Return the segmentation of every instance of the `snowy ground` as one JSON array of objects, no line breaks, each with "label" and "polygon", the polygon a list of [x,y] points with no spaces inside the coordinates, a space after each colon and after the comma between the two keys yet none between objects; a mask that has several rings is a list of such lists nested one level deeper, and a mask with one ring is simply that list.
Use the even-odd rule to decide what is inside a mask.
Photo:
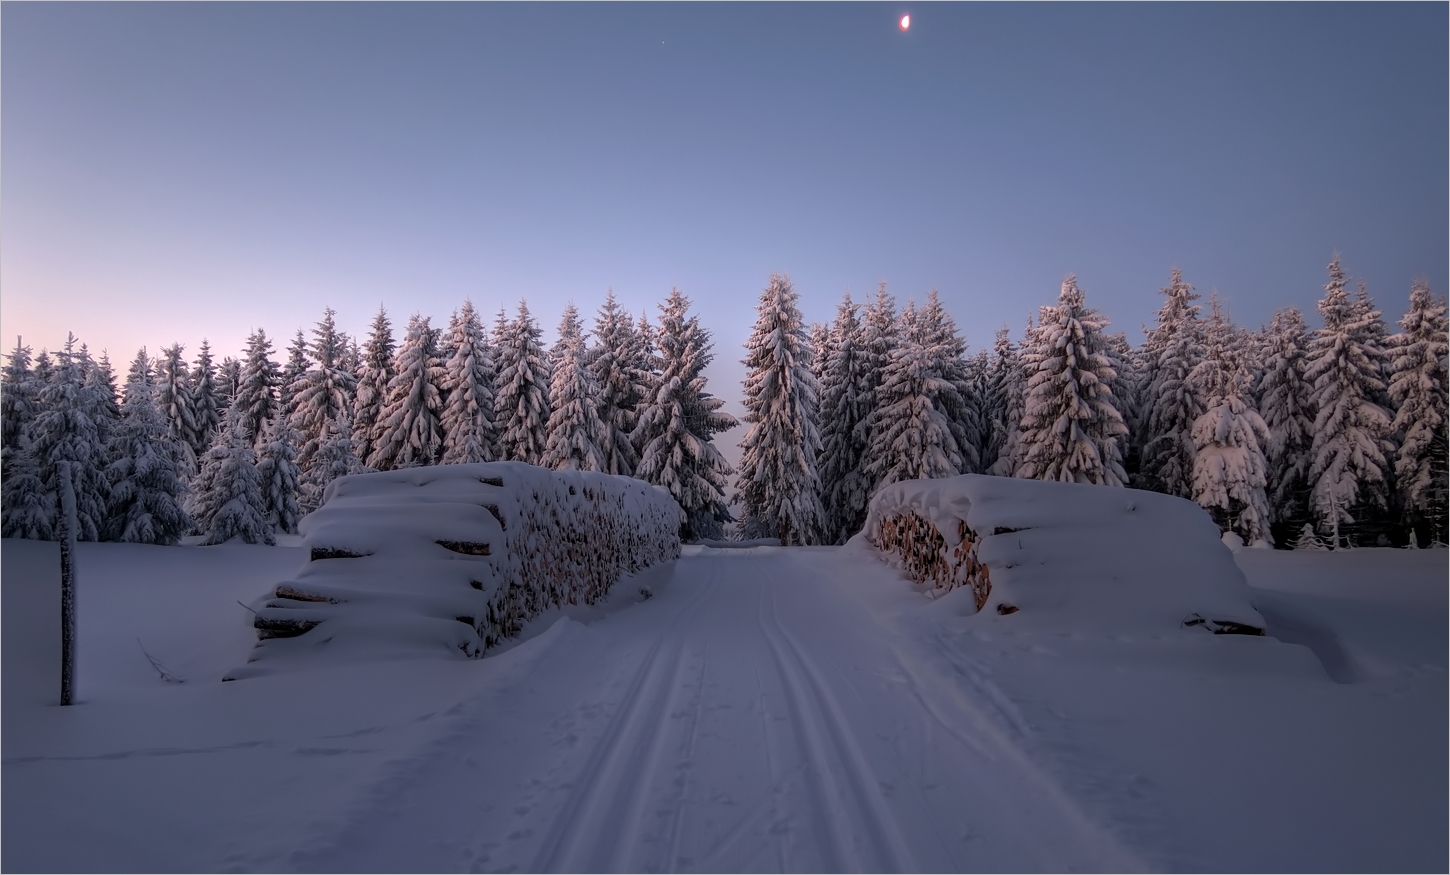
[{"label": "snowy ground", "polygon": [[[6,540],[3,547],[3,868],[10,871],[345,870],[1197,870],[1444,871],[1447,867],[1447,555],[1444,551],[1242,552],[1237,555],[1276,641],[1166,629],[1161,635],[1084,635],[1036,626],[1030,615],[961,617],[953,600],[931,601],[872,556],[852,549],[696,549],[649,580],[619,586],[609,604],[539,617],[521,642],[481,661],[421,660],[324,667],[222,684],[218,678],[244,660],[253,641],[243,606],[302,562],[300,548],[81,545],[80,706],[53,706],[57,664],[56,545]],[[163,683],[140,647],[187,681]]]}]

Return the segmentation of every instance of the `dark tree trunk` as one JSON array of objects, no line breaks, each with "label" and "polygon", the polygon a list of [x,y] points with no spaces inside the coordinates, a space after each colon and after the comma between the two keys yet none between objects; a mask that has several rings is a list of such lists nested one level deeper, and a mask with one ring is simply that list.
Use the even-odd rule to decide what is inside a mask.
[{"label": "dark tree trunk", "polygon": [[75,632],[75,596],[74,592],[76,535],[76,504],[69,461],[57,462],[57,478],[60,502],[60,539],[62,652],[61,705],[66,706],[73,704]]}]

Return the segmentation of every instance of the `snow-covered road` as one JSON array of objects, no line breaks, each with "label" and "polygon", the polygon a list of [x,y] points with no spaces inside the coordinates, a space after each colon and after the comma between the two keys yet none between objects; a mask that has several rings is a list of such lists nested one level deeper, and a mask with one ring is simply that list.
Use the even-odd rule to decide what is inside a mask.
[{"label": "snow-covered road", "polygon": [[[861,553],[767,549],[697,551],[682,558],[654,598],[588,625],[562,621],[529,646],[549,648],[519,682],[464,705],[448,734],[403,760],[354,807],[338,834],[292,858],[292,865],[311,870],[400,871],[514,870],[527,871],[928,871],[1136,869],[1142,865],[1087,820],[1014,744],[1014,714],[980,679],[927,650],[908,649],[861,585]],[[901,594],[881,564],[882,595]]]}]

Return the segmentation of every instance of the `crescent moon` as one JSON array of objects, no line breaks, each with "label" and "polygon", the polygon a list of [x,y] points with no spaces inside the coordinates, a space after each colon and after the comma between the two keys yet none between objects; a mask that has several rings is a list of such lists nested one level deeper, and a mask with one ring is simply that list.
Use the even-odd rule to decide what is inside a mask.
[{"label": "crescent moon", "polygon": [[907,31],[910,26],[910,15],[907,14],[902,16],[899,22],[900,29],[903,31]]}]

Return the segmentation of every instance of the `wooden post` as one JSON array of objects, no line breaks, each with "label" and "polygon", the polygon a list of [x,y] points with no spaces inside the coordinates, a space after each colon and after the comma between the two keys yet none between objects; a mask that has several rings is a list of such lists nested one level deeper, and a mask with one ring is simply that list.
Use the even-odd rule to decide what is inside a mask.
[{"label": "wooden post", "polygon": [[62,655],[61,706],[73,705],[75,632],[75,601],[74,586],[75,568],[76,504],[69,462],[61,461],[57,463],[57,478],[60,503],[60,533]]}]

